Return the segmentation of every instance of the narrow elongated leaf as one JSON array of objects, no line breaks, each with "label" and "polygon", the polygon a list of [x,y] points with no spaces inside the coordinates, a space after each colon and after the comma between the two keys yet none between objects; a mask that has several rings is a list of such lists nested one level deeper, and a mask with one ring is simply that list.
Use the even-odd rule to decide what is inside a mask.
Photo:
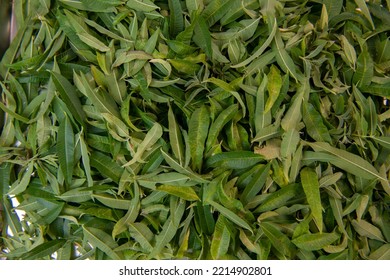
[{"label": "narrow elongated leaf", "polygon": [[20,180],[15,181],[11,186],[11,187],[8,192],[9,195],[17,195],[25,191],[27,188],[30,182],[32,174],[34,170],[34,163],[32,160],[27,166],[24,171],[22,176],[21,176]]},{"label": "narrow elongated leaf", "polygon": [[285,73],[290,74],[297,82],[300,78],[299,74],[298,76],[297,68],[292,59],[285,49],[285,46],[282,40],[280,32],[276,32],[272,46],[272,48],[276,55],[276,60],[278,61],[278,65],[282,68]]},{"label": "narrow elongated leaf", "polygon": [[23,259],[28,260],[35,260],[44,259],[45,257],[49,257],[54,253],[60,249],[62,247],[63,247],[67,240],[63,239],[56,239],[41,244],[35,247],[20,257]]},{"label": "narrow elongated leaf", "polygon": [[252,232],[252,229],[248,222],[241,218],[236,214],[230,210],[219,204],[213,201],[209,201],[207,202],[223,215],[228,219],[237,225]]},{"label": "narrow elongated leaf", "polygon": [[219,167],[231,169],[242,169],[250,167],[264,160],[264,157],[258,154],[248,151],[234,151],[230,152],[225,152],[216,154],[207,159],[206,164],[207,167]]},{"label": "narrow elongated leaf", "polygon": [[363,236],[383,242],[385,242],[383,235],[379,228],[378,228],[364,220],[352,220],[351,225],[352,223],[352,225],[356,231],[358,233],[362,236]]},{"label": "narrow elongated leaf", "polygon": [[277,22],[275,17],[274,21],[270,20],[271,24],[269,26],[270,30],[271,30],[269,35],[267,39],[259,49],[249,57],[243,61],[239,63],[232,66],[234,68],[244,67],[245,66],[252,62],[252,61],[260,56],[271,43],[274,38],[275,35],[278,27],[277,26]]},{"label": "narrow elongated leaf", "polygon": [[322,249],[322,248],[331,244],[339,239],[339,234],[335,233],[337,232],[334,232],[330,233],[323,233],[305,234],[298,237],[292,240],[292,241],[298,248],[309,251],[313,251]]},{"label": "narrow elongated leaf", "polygon": [[275,192],[268,195],[261,204],[261,205],[254,210],[254,212],[258,213],[259,212],[264,212],[276,209],[284,205],[291,199],[295,197],[302,191],[302,187],[298,184],[291,184],[293,185],[286,186],[279,190]]},{"label": "narrow elongated leaf", "polygon": [[76,120],[85,127],[85,122],[86,116],[84,111],[83,111],[81,103],[79,97],[78,97],[74,87],[68,80],[61,75],[55,72],[51,72],[51,76],[56,87],[61,96],[68,108]]},{"label": "narrow elongated leaf", "polygon": [[162,133],[162,128],[160,124],[156,123],[155,123],[151,129],[149,130],[141,144],[138,145],[137,150],[133,157],[129,162],[122,166],[127,166],[132,164],[138,161],[142,161],[142,156],[146,150],[152,147],[161,137],[163,132]]},{"label": "narrow elongated leaf", "polygon": [[168,242],[172,240],[174,237],[178,229],[180,221],[183,215],[185,208],[185,203],[182,202],[184,201],[179,201],[177,206],[176,209],[171,209],[171,214],[167,221],[165,223],[163,227],[161,232],[156,236],[156,243],[151,253],[149,254],[149,258],[153,258],[157,256]]},{"label": "narrow elongated leaf", "polygon": [[223,216],[220,216],[216,223],[212,241],[211,242],[210,251],[212,256],[214,260],[217,260],[223,258],[226,254],[228,250],[230,241],[230,235],[228,230],[225,224]]},{"label": "narrow elongated leaf", "polygon": [[100,229],[92,227],[83,227],[83,232],[85,236],[85,237],[93,246],[98,248],[104,252],[109,257],[114,260],[119,260],[122,258],[112,249],[114,249],[118,246],[116,242],[112,239],[112,237]]},{"label": "narrow elongated leaf", "polygon": [[324,126],[323,120],[320,114],[314,107],[312,104],[304,102],[302,108],[302,112],[303,120],[305,124],[308,134],[315,140],[319,142],[326,142],[331,143],[331,137],[328,130],[325,125]]},{"label": "narrow elongated leaf", "polygon": [[100,194],[93,194],[92,197],[96,199],[106,206],[116,209],[128,210],[130,207],[131,201],[127,199],[118,198],[114,196],[106,194],[102,194],[98,193]]},{"label": "narrow elongated leaf", "polygon": [[188,131],[190,149],[192,161],[192,169],[196,171],[201,170],[203,161],[203,155],[205,147],[205,144],[209,128],[210,119],[209,114],[207,107],[202,106],[193,113],[189,121],[189,126]]},{"label": "narrow elongated leaf", "polygon": [[209,151],[215,143],[217,139],[219,134],[224,126],[231,120],[238,111],[238,106],[237,104],[233,104],[221,112],[215,120],[211,125],[209,131],[206,143],[206,151]]},{"label": "narrow elongated leaf", "polygon": [[334,157],[329,158],[330,162],[340,168],[345,170],[358,177],[369,179],[378,179],[387,180],[381,177],[377,170],[368,162],[362,158],[358,156],[347,151],[332,147],[328,143],[320,142],[312,143],[309,144],[315,151],[328,153]]},{"label": "narrow elongated leaf", "polygon": [[272,65],[270,69],[270,71],[267,77],[268,77],[267,90],[268,88],[268,97],[267,102],[265,106],[265,113],[269,111],[272,107],[277,99],[279,95],[280,91],[282,87],[282,78],[278,69],[278,68],[273,65]]},{"label": "narrow elongated leaf", "polygon": [[153,10],[159,9],[159,7],[149,0],[128,0],[126,4],[127,6],[137,11],[150,12],[155,11]]},{"label": "narrow elongated leaf", "polygon": [[74,135],[72,127],[70,121],[66,115],[59,127],[57,139],[57,151],[60,167],[65,179],[65,182],[70,186],[73,175],[74,161],[74,152],[75,148]]},{"label": "narrow elongated leaf", "polygon": [[171,107],[170,106],[168,112],[169,132],[169,136],[170,142],[172,149],[174,155],[182,166],[184,165],[184,159],[185,157],[184,152],[184,148],[182,134]]},{"label": "narrow elongated leaf", "polygon": [[116,162],[112,160],[112,158],[100,152],[96,151],[95,151],[91,153],[90,158],[90,162],[91,166],[95,168],[102,174],[107,177],[112,179],[115,182],[119,182],[123,172],[123,168]]},{"label": "narrow elongated leaf", "polygon": [[292,255],[295,249],[289,238],[284,234],[283,235],[282,231],[273,224],[269,222],[264,222],[260,224],[260,226],[264,233],[268,238],[273,246],[278,252],[284,256],[289,257]]},{"label": "narrow elongated leaf", "polygon": [[153,233],[145,224],[141,223],[133,223],[129,224],[129,230],[131,234],[132,238],[134,238],[141,246],[146,252],[146,253],[150,253],[153,249],[153,247],[150,242],[152,241],[153,237]]},{"label": "narrow elongated leaf", "polygon": [[281,156],[283,157],[287,157],[293,154],[296,150],[300,140],[299,133],[299,132],[294,129],[292,129],[284,133],[282,140],[281,147]]},{"label": "narrow elongated leaf", "polygon": [[302,186],[312,213],[314,220],[321,233],[322,231],[322,225],[323,221],[322,216],[322,209],[320,193],[319,184],[316,172],[309,167],[305,167],[300,173],[302,184]]},{"label": "narrow elongated leaf", "polygon": [[158,191],[162,191],[181,198],[188,201],[193,201],[200,200],[198,196],[192,187],[186,186],[178,186],[166,185],[162,185],[158,187],[157,188]]},{"label": "narrow elongated leaf", "polygon": [[209,27],[213,25],[224,16],[231,6],[234,1],[235,0],[222,1],[224,0],[215,0],[213,1],[212,1],[206,6],[201,15],[204,17]]}]

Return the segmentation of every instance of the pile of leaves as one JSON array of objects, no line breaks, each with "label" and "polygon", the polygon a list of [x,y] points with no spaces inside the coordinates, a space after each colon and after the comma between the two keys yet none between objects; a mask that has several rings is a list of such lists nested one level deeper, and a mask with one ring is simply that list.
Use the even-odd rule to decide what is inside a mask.
[{"label": "pile of leaves", "polygon": [[[0,186],[2,234],[2,256],[11,259],[390,259],[390,127],[390,110],[386,98],[390,97],[390,1],[338,0],[154,0],[33,0],[13,2],[18,32],[0,63],[1,87]],[[15,210],[25,211],[22,218]]]}]

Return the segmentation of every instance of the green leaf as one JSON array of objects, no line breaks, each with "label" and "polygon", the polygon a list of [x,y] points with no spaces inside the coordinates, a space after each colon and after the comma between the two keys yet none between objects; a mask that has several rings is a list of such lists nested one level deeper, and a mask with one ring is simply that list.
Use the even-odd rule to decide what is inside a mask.
[{"label": "green leaf", "polygon": [[169,134],[169,138],[172,150],[174,155],[179,162],[179,163],[182,167],[184,164],[184,159],[185,157],[184,152],[184,148],[182,134],[172,109],[170,105],[169,108],[168,112]]},{"label": "green leaf", "polygon": [[123,172],[123,168],[116,162],[112,160],[112,158],[102,153],[97,151],[93,151],[90,156],[90,162],[91,166],[95,168],[102,174],[107,177],[111,179],[115,182],[119,182]]},{"label": "green leaf", "polygon": [[206,203],[208,203],[212,206],[224,216],[231,221],[237,225],[252,232],[252,228],[248,223],[248,222],[241,218],[236,214],[230,210],[219,204],[213,201],[209,201]]},{"label": "green leaf", "polygon": [[315,222],[320,232],[322,232],[322,226],[323,222],[322,215],[322,209],[320,193],[318,178],[316,172],[308,167],[306,167],[301,170],[300,174],[301,178],[302,186],[312,213]]},{"label": "green leaf", "polygon": [[280,31],[276,31],[274,39],[272,46],[272,48],[276,56],[276,61],[277,59],[278,64],[283,70],[286,73],[290,75],[297,81],[301,79],[300,75],[298,75],[297,68],[293,60],[289,54],[287,52],[281,36]]},{"label": "green leaf", "polygon": [[255,213],[270,211],[286,205],[288,201],[300,194],[302,190],[300,184],[293,184],[284,187],[277,191],[269,194],[262,202],[261,205],[254,210]]},{"label": "green leaf", "polygon": [[282,232],[277,226],[272,223],[268,222],[263,222],[259,225],[264,233],[270,241],[273,246],[278,252],[284,256],[288,257],[292,256],[295,249],[289,238],[284,234]]},{"label": "green leaf", "polygon": [[383,245],[373,252],[372,251],[368,258],[372,260],[389,260],[390,258],[390,244],[385,244]]},{"label": "green leaf", "polygon": [[237,114],[238,110],[238,106],[237,104],[233,104],[227,108],[222,111],[211,125],[209,131],[206,143],[206,152],[210,150],[212,146],[216,144],[217,139],[221,131],[226,124]]},{"label": "green leaf", "polygon": [[370,223],[364,220],[352,220],[351,224],[359,235],[367,237],[371,239],[377,240],[382,242],[386,242],[384,239],[383,235],[379,228],[376,227]]},{"label": "green leaf", "polygon": [[178,186],[166,185],[162,185],[155,188],[159,191],[162,191],[172,195],[174,195],[188,201],[193,201],[200,200],[200,199],[192,187],[188,186]]},{"label": "green leaf", "polygon": [[213,259],[216,260],[222,259],[226,254],[228,252],[230,241],[230,234],[225,224],[225,220],[223,216],[219,216],[219,217],[215,225],[215,227],[212,242],[211,240],[210,252]]},{"label": "green leaf", "polygon": [[151,148],[161,137],[163,133],[162,128],[160,124],[156,122],[153,126],[148,132],[142,142],[138,145],[137,150],[133,157],[129,162],[122,166],[128,166],[136,162],[143,162],[142,157],[144,153],[146,150]]},{"label": "green leaf", "polygon": [[313,143],[307,143],[317,152],[325,152],[332,156],[325,160],[330,162],[336,166],[358,177],[369,179],[378,179],[385,180],[371,164],[362,158],[356,155],[341,149],[336,148],[332,147],[327,143],[321,142],[317,142]]},{"label": "green leaf", "polygon": [[52,71],[51,76],[56,87],[61,97],[64,101],[72,115],[79,123],[85,127],[85,123],[86,117],[85,112],[83,111],[81,103],[79,98],[73,85],[64,77],[62,75]]},{"label": "green leaf", "polygon": [[167,243],[171,241],[174,237],[178,229],[180,221],[183,215],[185,208],[185,203],[181,200],[179,200],[177,204],[175,209],[171,209],[170,212],[171,213],[168,219],[165,223],[161,231],[156,237],[156,243],[153,249],[149,255],[148,257],[152,259],[156,257],[167,244]]},{"label": "green leaf", "polygon": [[281,146],[281,156],[286,158],[286,157],[290,156],[295,152],[300,141],[300,139],[299,132],[294,129],[291,129],[284,133],[283,136]]},{"label": "green leaf", "polygon": [[65,179],[66,184],[70,186],[72,179],[73,175],[74,161],[74,156],[75,146],[74,135],[72,127],[70,122],[66,114],[65,117],[60,124],[58,131],[57,140],[57,151],[59,162],[60,167]]},{"label": "green leaf", "polygon": [[91,227],[87,227],[83,226],[83,232],[86,239],[90,242],[92,246],[96,247],[103,251],[107,256],[114,260],[120,260],[121,256],[113,250],[118,246],[117,244],[111,236],[102,230],[97,228]]},{"label": "green leaf", "polygon": [[137,11],[147,12],[151,12],[157,9],[161,9],[151,1],[149,0],[130,0],[128,1],[127,1],[126,5],[132,9],[136,10]]},{"label": "green leaf", "polygon": [[20,172],[20,174],[21,178],[20,178],[12,184],[8,192],[8,195],[17,195],[24,192],[27,188],[30,182],[32,174],[34,170],[34,162],[32,161],[24,168],[23,172]]},{"label": "green leaf", "polygon": [[169,24],[170,26],[170,34],[172,37],[176,37],[176,35],[182,31],[183,31],[184,27],[184,23],[182,14],[182,10],[181,5],[179,0],[168,0],[168,5],[170,12]]},{"label": "green leaf", "polygon": [[92,197],[96,199],[103,204],[108,207],[116,209],[127,210],[130,208],[131,202],[130,200],[126,199],[118,198],[112,195],[101,193],[97,193],[99,194],[93,194]]},{"label": "green leaf", "polygon": [[190,149],[192,161],[192,169],[196,171],[200,171],[202,167],[203,159],[203,155],[205,147],[205,144],[209,128],[210,119],[209,115],[209,111],[206,106],[203,106],[194,111],[189,121],[188,133]]},{"label": "green leaf", "polygon": [[320,250],[329,245],[333,243],[339,239],[339,234],[335,233],[337,232],[334,232],[330,233],[323,233],[305,234],[298,237],[292,240],[293,243],[299,248],[303,250],[311,251]]},{"label": "green leaf", "polygon": [[324,126],[323,120],[319,112],[315,109],[313,105],[307,102],[304,102],[302,108],[302,112],[303,120],[305,124],[307,132],[315,141],[322,142],[326,142],[330,143],[332,142],[331,137],[328,130],[325,125]]},{"label": "green leaf", "polygon": [[236,0],[230,0],[226,1],[220,0],[216,0],[212,1],[206,6],[201,15],[204,17],[209,27],[213,25],[224,16],[231,6],[235,1]]},{"label": "green leaf", "polygon": [[264,160],[264,157],[249,151],[234,151],[230,152],[224,152],[216,154],[207,159],[206,163],[206,167],[211,168],[219,167],[229,169],[241,169],[248,168]]},{"label": "green leaf", "polygon": [[153,247],[151,244],[151,242],[154,236],[152,231],[148,228],[148,226],[143,223],[132,223],[127,227],[129,227],[129,231],[131,234],[132,238],[134,238],[140,245],[145,251],[146,253],[150,253],[153,249]]},{"label": "green leaf", "polygon": [[51,257],[51,255],[57,251],[65,245],[66,241],[65,239],[53,239],[55,240],[48,241],[41,244],[35,247],[31,250],[21,256],[20,258],[24,260],[36,260],[43,259],[46,257]]},{"label": "green leaf", "polygon": [[203,16],[198,16],[196,19],[194,29],[194,35],[193,39],[196,44],[201,48],[211,60],[213,56],[211,35],[209,29],[205,20]]},{"label": "green leaf", "polygon": [[265,113],[269,111],[273,106],[279,95],[280,91],[282,87],[282,77],[281,77],[279,69],[273,65],[272,65],[270,69],[270,71],[267,77],[268,79],[267,87],[268,93],[268,97],[267,102],[265,106]]}]

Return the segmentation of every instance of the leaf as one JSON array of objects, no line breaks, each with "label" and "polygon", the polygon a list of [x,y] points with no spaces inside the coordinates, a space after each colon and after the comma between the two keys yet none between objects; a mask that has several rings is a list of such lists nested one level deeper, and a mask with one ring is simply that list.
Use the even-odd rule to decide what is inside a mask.
[{"label": "leaf", "polygon": [[216,154],[207,159],[206,163],[206,167],[211,168],[219,167],[229,169],[241,169],[248,168],[264,160],[263,156],[254,153],[249,151],[233,151],[231,152],[224,152]]},{"label": "leaf", "polygon": [[278,64],[283,70],[286,73],[292,76],[296,81],[300,80],[300,75],[298,75],[297,69],[295,64],[293,60],[289,54],[287,52],[284,44],[281,37],[280,31],[276,31],[274,39],[272,46],[272,48],[276,56],[276,61],[277,59]]},{"label": "leaf", "polygon": [[376,179],[387,180],[381,177],[377,170],[368,162],[362,158],[358,156],[347,151],[332,147],[328,143],[320,142],[313,143],[307,143],[317,152],[325,152],[333,156],[329,158],[330,162],[336,166],[358,177],[369,179]]},{"label": "leaf", "polygon": [[283,136],[281,146],[281,156],[286,158],[287,157],[291,155],[295,152],[300,141],[300,139],[299,132],[294,129],[291,129],[284,133]]},{"label": "leaf", "polygon": [[372,139],[379,144],[387,149],[390,149],[390,137],[388,136],[372,136]]},{"label": "leaf", "polygon": [[74,77],[75,83],[77,87],[83,94],[89,98],[94,106],[102,113],[108,113],[115,116],[115,117],[120,118],[118,106],[117,108],[115,101],[111,98],[109,98],[101,93],[99,90],[93,90],[86,77],[83,73],[80,73],[80,76],[74,73]]},{"label": "leaf", "polygon": [[112,158],[102,153],[97,151],[93,151],[90,156],[90,162],[91,166],[95,168],[102,174],[107,177],[111,179],[115,182],[119,182],[123,172],[123,168],[116,162],[112,160]]},{"label": "leaf", "polygon": [[225,217],[237,225],[252,232],[252,229],[250,225],[244,220],[230,210],[219,204],[213,201],[207,201],[207,203],[208,203],[212,206],[218,211]]},{"label": "leaf", "polygon": [[23,173],[19,173],[22,174],[20,179],[19,179],[12,184],[8,192],[8,195],[17,195],[24,192],[27,188],[30,182],[32,174],[34,170],[34,163],[32,160],[25,168]]},{"label": "leaf", "polygon": [[188,186],[178,186],[166,185],[162,185],[155,188],[159,191],[162,191],[172,195],[174,195],[188,201],[193,201],[200,200],[198,196],[192,187]]},{"label": "leaf", "polygon": [[[273,41],[278,28],[276,18],[272,21],[271,19],[269,26],[269,31],[270,29],[269,35],[267,38],[267,39],[259,49],[255,51],[252,55],[243,61],[230,67],[235,68],[243,67],[247,65],[253,61],[255,59],[261,56],[266,49],[271,43]],[[273,53],[272,56],[274,55]]]},{"label": "leaf", "polygon": [[182,167],[184,164],[184,159],[185,157],[184,152],[184,148],[182,134],[172,109],[170,105],[169,108],[168,112],[169,134],[169,138],[172,150],[174,155],[179,162],[179,163]]},{"label": "leaf", "polygon": [[79,123],[85,127],[85,123],[86,117],[85,112],[83,111],[81,103],[79,98],[73,85],[64,77],[62,75],[52,71],[51,74],[52,79],[61,97],[64,101],[72,115]]},{"label": "leaf", "polygon": [[209,114],[207,107],[203,106],[194,111],[189,121],[188,133],[190,149],[192,161],[192,169],[196,171],[201,170],[203,161],[203,155],[205,147],[205,144],[209,128],[210,119]]},{"label": "leaf", "polygon": [[351,223],[355,230],[359,235],[367,237],[371,239],[377,240],[382,242],[386,242],[384,239],[382,232],[376,227],[368,222],[364,220],[352,220],[352,222]]},{"label": "leaf", "polygon": [[390,258],[390,244],[385,244],[383,245],[373,252],[372,251],[368,258],[372,260],[389,260]]},{"label": "leaf", "polygon": [[118,246],[117,244],[111,236],[102,230],[97,228],[91,227],[87,227],[83,226],[83,232],[86,239],[90,242],[92,246],[96,247],[103,251],[107,256],[114,260],[119,260],[122,258],[113,250]]},{"label": "leaf", "polygon": [[134,238],[140,245],[145,251],[146,253],[150,253],[153,249],[153,247],[150,242],[152,241],[153,237],[153,233],[148,227],[148,226],[142,223],[132,223],[130,224],[129,225],[129,231],[131,234],[132,238]]},{"label": "leaf", "polygon": [[278,252],[284,256],[288,257],[292,256],[295,249],[289,238],[284,234],[283,234],[279,228],[272,223],[268,222],[263,222],[259,225],[264,233],[270,241],[273,246]]},{"label": "leaf", "polygon": [[134,195],[129,204],[129,207],[126,214],[117,222],[113,228],[112,233],[112,237],[114,238],[121,233],[126,230],[129,225],[133,223],[134,223],[138,216],[140,208],[140,193],[139,188],[137,184],[134,184]]},{"label": "leaf", "polygon": [[151,12],[157,9],[161,9],[151,1],[149,0],[130,0],[128,1],[127,1],[126,5],[132,9],[137,10],[135,11]]},{"label": "leaf", "polygon": [[167,243],[171,241],[174,237],[178,229],[180,221],[183,215],[185,207],[185,203],[184,202],[180,200],[178,203],[177,207],[175,209],[171,209],[171,213],[168,219],[165,223],[161,231],[156,237],[156,243],[153,249],[149,255],[148,257],[151,258],[155,258],[161,251]]},{"label": "leaf", "polygon": [[51,255],[57,251],[65,245],[66,241],[65,239],[53,239],[55,240],[48,241],[39,245],[35,247],[31,250],[21,256],[20,258],[26,260],[36,260],[43,259],[48,256],[51,257]]},{"label": "leaf", "polygon": [[268,79],[267,88],[269,96],[266,103],[264,111],[267,112],[272,108],[279,95],[280,91],[282,87],[282,78],[278,69],[278,68],[273,65],[272,65],[270,69],[270,71],[267,77]]},{"label": "leaf", "polygon": [[303,250],[311,251],[320,250],[326,246],[327,246],[333,243],[339,239],[339,234],[335,233],[337,232],[334,232],[330,233],[324,233],[304,234],[292,240],[293,243],[299,248]]},{"label": "leaf", "polygon": [[322,232],[322,226],[323,222],[322,215],[322,209],[320,193],[319,184],[316,172],[308,167],[306,167],[301,170],[300,174],[301,178],[302,186],[312,213],[315,222],[320,232]]},{"label": "leaf", "polygon": [[142,156],[146,150],[152,147],[161,137],[163,133],[161,125],[156,122],[153,126],[148,132],[142,142],[138,145],[137,150],[132,159],[127,163],[123,165],[123,167],[128,166],[136,162],[142,162]]},{"label": "leaf", "polygon": [[210,28],[213,25],[224,16],[231,6],[233,2],[236,2],[233,0],[224,1],[220,0],[214,0],[207,5],[201,14],[203,16],[207,23]]},{"label": "leaf", "polygon": [[264,186],[269,175],[271,164],[266,164],[268,165],[260,165],[258,169],[256,166],[256,172],[253,176],[252,178],[246,186],[241,195],[240,200],[245,205],[257,195],[263,187]]},{"label": "leaf", "polygon": [[214,231],[213,238],[211,242],[210,251],[211,255],[214,260],[218,260],[226,256],[227,251],[228,251],[230,240],[230,234],[225,224],[223,216],[219,216],[219,217],[216,223]]},{"label": "leaf", "polygon": [[83,32],[77,34],[80,39],[81,40],[88,45],[93,48],[98,50],[102,52],[106,52],[110,51],[110,48],[105,45],[105,44],[95,37],[87,33]]},{"label": "leaf", "polygon": [[356,71],[353,77],[353,83],[357,84],[360,87],[369,86],[371,83],[372,79],[374,75],[374,63],[372,57],[371,57],[367,48],[364,48],[360,54],[357,59],[357,64]]},{"label": "leaf", "polygon": [[130,208],[131,202],[130,200],[126,199],[117,198],[117,197],[107,194],[101,193],[97,193],[99,194],[93,194],[92,197],[96,199],[103,204],[108,207],[116,209],[127,210]]},{"label": "leaf", "polygon": [[174,170],[178,172],[186,175],[193,180],[200,183],[208,183],[208,181],[206,179],[202,178],[202,176],[196,173],[189,169],[185,168],[178,163],[170,156],[168,154],[161,150],[161,152],[165,160]]},{"label": "leaf", "polygon": [[208,152],[216,142],[219,135],[224,126],[237,114],[238,110],[238,106],[237,104],[233,104],[227,108],[222,111],[211,125],[209,131],[206,143],[206,152]]},{"label": "leaf", "polygon": [[355,0],[355,2],[363,14],[367,19],[370,23],[373,30],[375,29],[375,27],[373,21],[371,17],[371,14],[369,10],[365,1],[363,0]]},{"label": "leaf", "polygon": [[170,28],[170,33],[172,37],[174,37],[184,29],[184,23],[182,13],[182,9],[179,0],[168,0],[168,5],[170,12],[169,24]]},{"label": "leaf", "polygon": [[74,161],[74,154],[75,148],[74,135],[72,127],[67,116],[63,120],[60,124],[57,137],[57,151],[59,163],[60,167],[65,179],[65,182],[70,186],[72,179],[73,175]]},{"label": "leaf", "polygon": [[297,126],[300,121],[302,117],[301,111],[301,107],[303,100],[306,89],[307,91],[308,84],[308,80],[306,80],[306,82],[302,85],[300,87],[297,93],[295,94],[291,104],[285,115],[282,120],[281,123],[282,128],[286,131],[293,129],[297,129]]},{"label": "leaf", "polygon": [[283,187],[279,190],[269,194],[262,202],[261,205],[254,210],[255,213],[270,211],[286,205],[289,200],[295,197],[301,192],[301,188],[300,184],[294,184]]},{"label": "leaf", "polygon": [[302,112],[303,120],[305,124],[307,132],[313,139],[319,142],[325,142],[332,143],[331,137],[328,130],[325,125],[324,126],[323,120],[320,114],[314,107],[311,103],[304,102],[302,108]]},{"label": "leaf", "polygon": [[204,51],[207,56],[211,59],[213,58],[212,43],[211,35],[209,29],[205,20],[203,16],[198,16],[196,19],[194,27],[194,35],[193,39],[196,44]]}]

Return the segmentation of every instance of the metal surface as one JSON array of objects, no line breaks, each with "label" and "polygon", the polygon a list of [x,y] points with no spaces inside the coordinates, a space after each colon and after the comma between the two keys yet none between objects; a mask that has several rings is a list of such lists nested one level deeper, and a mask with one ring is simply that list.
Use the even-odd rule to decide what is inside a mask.
[{"label": "metal surface", "polygon": [[9,0],[0,0],[0,60],[8,47],[10,42],[11,22],[11,1]]}]

